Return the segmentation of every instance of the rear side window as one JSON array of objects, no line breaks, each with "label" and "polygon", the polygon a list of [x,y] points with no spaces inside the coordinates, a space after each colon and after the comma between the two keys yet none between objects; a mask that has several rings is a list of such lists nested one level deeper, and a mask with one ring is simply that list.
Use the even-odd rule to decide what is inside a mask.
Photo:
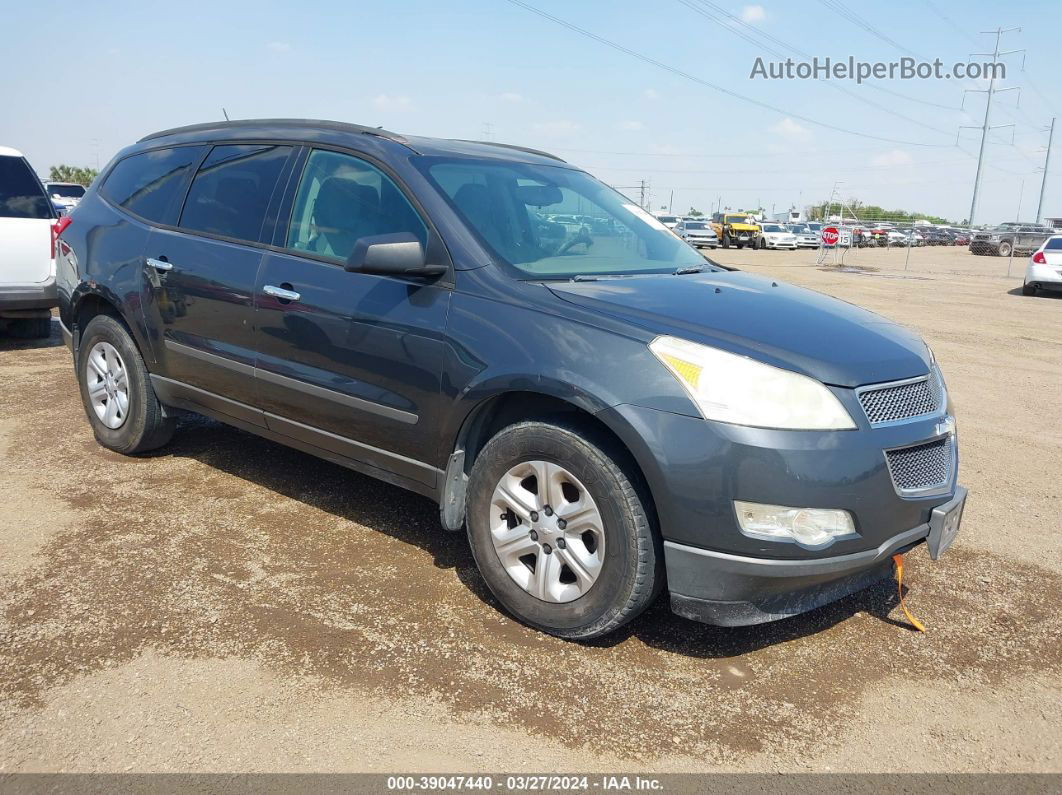
[{"label": "rear side window", "polygon": [[1062,250],[1062,237],[1053,237],[1046,241],[1045,249],[1052,250]]},{"label": "rear side window", "polygon": [[191,146],[156,150],[133,155],[122,160],[113,168],[100,188],[100,192],[107,198],[127,210],[147,220],[159,223],[171,223],[179,200],[190,177],[190,171],[203,152],[203,146]]},{"label": "rear side window", "polygon": [[186,200],[180,223],[181,228],[252,242],[259,242],[265,215],[282,169],[291,151],[291,146],[227,145],[215,147],[204,161],[194,179]]},{"label": "rear side window", "polygon": [[0,217],[29,218],[43,219],[55,217],[50,202],[44,193],[40,183],[25,160],[21,157],[7,156],[0,156]]},{"label": "rear side window", "polygon": [[422,245],[426,245],[427,231],[423,221],[391,179],[369,163],[349,155],[316,149],[308,158],[295,200],[287,242],[288,248],[343,261],[350,256],[358,239],[378,235],[406,232],[415,235]]}]

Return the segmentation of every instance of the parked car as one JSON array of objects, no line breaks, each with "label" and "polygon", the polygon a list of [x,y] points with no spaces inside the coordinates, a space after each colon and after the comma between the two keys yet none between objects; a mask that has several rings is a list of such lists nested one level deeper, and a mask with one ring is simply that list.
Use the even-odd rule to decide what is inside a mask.
[{"label": "parked car", "polygon": [[[438,500],[443,528],[466,531],[481,576],[504,608],[526,624],[571,640],[598,637],[632,620],[666,587],[677,614],[717,624],[742,626],[807,611],[891,575],[893,556],[925,542],[934,560],[956,537],[966,492],[957,482],[956,430],[944,381],[929,349],[916,334],[846,302],[709,262],[630,200],[560,158],[519,147],[402,136],[381,129],[332,122],[271,120],[209,123],[155,133],[122,150],[89,190],[61,234],[57,264],[61,322],[89,423],[100,445],[123,454],[138,454],[165,445],[174,431],[174,409],[198,412]],[[528,213],[574,205],[621,228],[617,236],[539,240]]]},{"label": "parked car", "polygon": [[683,219],[679,216],[671,214],[658,214],[656,216],[657,220],[669,229],[674,229]]},{"label": "parked car", "polygon": [[37,175],[20,152],[9,147],[0,147],[0,328],[17,337],[32,338],[49,336],[51,328],[51,308],[56,306],[54,245],[53,236],[56,214]]},{"label": "parked car", "polygon": [[929,227],[920,230],[925,238],[925,244],[931,246],[948,246],[953,245],[954,237],[951,232],[945,229],[933,227]]},{"label": "parked car", "polygon": [[793,224],[786,227],[789,232],[795,236],[797,248],[818,248],[820,244],[819,234],[813,231],[806,224]]},{"label": "parked car", "polygon": [[1030,296],[1035,295],[1038,290],[1055,291],[1062,291],[1062,235],[1056,234],[1046,239],[1030,258],[1027,268],[1022,289],[1023,295]]},{"label": "parked car", "polygon": [[1008,257],[1015,253],[1019,254],[1035,252],[1044,241],[1054,233],[1053,228],[1038,225],[1013,222],[1007,222],[993,229],[977,231],[973,235],[968,249],[973,253],[979,255],[992,255]]},{"label": "parked car", "polygon": [[771,223],[760,224],[761,232],[759,247],[762,249],[784,249],[795,250],[797,247],[797,239],[795,235],[787,230],[783,225]]},{"label": "parked car", "polygon": [[714,249],[719,245],[719,240],[713,228],[707,221],[682,219],[673,230],[677,235],[690,244],[696,247],[706,247]]},{"label": "parked car", "polygon": [[46,182],[45,190],[58,214],[67,213],[75,207],[85,193],[85,187],[79,184],[63,182]]}]

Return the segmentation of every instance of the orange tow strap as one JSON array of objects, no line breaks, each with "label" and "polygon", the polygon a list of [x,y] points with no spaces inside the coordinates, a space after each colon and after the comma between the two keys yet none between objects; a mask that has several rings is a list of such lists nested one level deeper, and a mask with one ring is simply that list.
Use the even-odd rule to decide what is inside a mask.
[{"label": "orange tow strap", "polygon": [[924,625],[913,616],[905,605],[903,591],[902,581],[903,577],[904,559],[902,554],[895,554],[892,558],[896,568],[896,576],[899,599],[902,610],[907,619],[919,632],[926,632]]}]

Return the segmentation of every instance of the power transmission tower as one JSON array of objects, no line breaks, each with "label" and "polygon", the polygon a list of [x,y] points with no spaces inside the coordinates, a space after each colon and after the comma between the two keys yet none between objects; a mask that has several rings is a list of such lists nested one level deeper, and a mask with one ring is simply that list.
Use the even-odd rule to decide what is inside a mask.
[{"label": "power transmission tower", "polygon": [[992,53],[971,53],[970,56],[992,57],[992,72],[988,89],[984,90],[966,89],[963,96],[964,102],[966,92],[987,93],[984,121],[981,127],[981,139],[968,223],[972,228],[976,210],[980,183],[982,174],[987,135],[990,129],[1015,126],[1010,124],[991,127],[989,123],[992,101],[995,94],[1013,90],[1020,90],[1019,86],[1000,89],[995,89],[996,77],[996,65],[1000,57],[1017,53],[1025,50],[1014,50],[1001,52],[999,48],[1002,35],[1011,32],[1021,32],[1020,27],[1006,29],[998,28],[994,31],[983,31],[982,34],[995,34],[996,38],[995,46]]},{"label": "power transmission tower", "polygon": [[1043,205],[1048,173],[1055,122],[1055,116],[1051,121],[1049,136],[1043,171],[1043,175],[1036,218],[1036,223],[1040,223],[1042,219],[1042,215]]}]

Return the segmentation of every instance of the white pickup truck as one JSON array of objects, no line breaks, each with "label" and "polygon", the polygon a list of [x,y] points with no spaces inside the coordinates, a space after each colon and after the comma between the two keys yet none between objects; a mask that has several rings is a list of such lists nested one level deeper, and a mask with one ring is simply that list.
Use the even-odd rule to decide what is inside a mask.
[{"label": "white pickup truck", "polygon": [[50,334],[51,308],[57,305],[55,282],[54,240],[55,211],[39,179],[21,153],[11,148],[0,146],[0,328],[13,336],[25,338],[46,337]]}]

